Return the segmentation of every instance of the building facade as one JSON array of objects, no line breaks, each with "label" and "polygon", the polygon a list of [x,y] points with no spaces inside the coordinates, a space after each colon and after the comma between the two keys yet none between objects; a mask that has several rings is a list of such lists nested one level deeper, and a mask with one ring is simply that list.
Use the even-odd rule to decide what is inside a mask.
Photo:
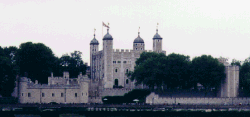
[{"label": "building facade", "polygon": [[[138,32],[138,37],[134,40],[133,45],[133,49],[131,50],[117,49],[113,49],[113,38],[109,33],[109,29],[107,29],[107,33],[103,38],[103,50],[99,50],[99,43],[97,39],[96,39],[94,34],[94,39],[91,40],[90,45],[90,70],[91,74],[92,84],[99,82],[98,86],[103,86],[102,89],[109,88],[113,88],[113,86],[121,86],[128,89],[132,89],[136,88],[134,84],[135,82],[130,81],[128,77],[124,74],[129,71],[133,71],[134,69],[136,59],[138,59],[139,58],[141,53],[145,51],[147,52],[152,52],[152,50],[146,51],[148,50],[145,50],[145,45],[143,40],[140,36],[140,32]],[[153,37],[153,51],[158,53],[162,53],[167,54],[165,53],[167,52],[162,50],[162,38],[158,33],[158,29]]]},{"label": "building facade", "polygon": [[54,77],[52,72],[50,77],[48,77],[48,84],[38,84],[38,81],[32,82],[29,78],[23,77],[20,78],[19,83],[19,103],[48,103],[52,102],[61,103],[88,103],[88,88],[89,80],[87,76],[85,75],[83,76],[80,72],[80,75],[78,75],[78,78],[69,78],[69,74],[68,72],[64,72],[62,77]]}]

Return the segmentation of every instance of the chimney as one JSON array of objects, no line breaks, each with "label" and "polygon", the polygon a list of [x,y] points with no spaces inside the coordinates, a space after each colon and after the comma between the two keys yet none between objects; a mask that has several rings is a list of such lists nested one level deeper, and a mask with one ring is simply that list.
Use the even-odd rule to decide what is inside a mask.
[{"label": "chimney", "polygon": [[38,84],[38,80],[35,80],[35,84]]}]

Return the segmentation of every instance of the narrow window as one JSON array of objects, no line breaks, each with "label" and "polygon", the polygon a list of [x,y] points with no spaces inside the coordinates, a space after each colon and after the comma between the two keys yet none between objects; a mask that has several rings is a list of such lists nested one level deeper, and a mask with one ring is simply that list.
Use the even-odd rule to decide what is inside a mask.
[{"label": "narrow window", "polygon": [[87,92],[86,95],[87,97]]},{"label": "narrow window", "polygon": [[137,46],[137,44],[134,45]]},{"label": "narrow window", "polygon": [[126,73],[128,73],[128,69],[126,69]]},{"label": "narrow window", "polygon": [[22,95],[23,97],[23,92]]},{"label": "narrow window", "polygon": [[117,69],[115,69],[115,72],[117,72]]},{"label": "narrow window", "polygon": [[121,63],[121,61],[118,61],[118,63]]},{"label": "narrow window", "polygon": [[96,49],[95,50],[96,52]]},{"label": "narrow window", "polygon": [[45,96],[43,92],[42,95],[43,98]]},{"label": "narrow window", "polygon": [[28,93],[28,97],[31,97],[31,93]]},{"label": "narrow window", "polygon": [[142,48],[141,49],[142,51]]},{"label": "narrow window", "polygon": [[128,84],[128,79],[126,79],[126,84]]},{"label": "narrow window", "polygon": [[137,48],[136,49],[137,51]]},{"label": "narrow window", "polygon": [[77,97],[77,93],[75,93],[75,97]]},{"label": "narrow window", "polygon": [[52,97],[54,97],[54,93],[52,93]]},{"label": "narrow window", "polygon": [[83,92],[82,95],[83,97]]},{"label": "narrow window", "polygon": [[123,63],[126,63],[126,61],[123,61]]},{"label": "narrow window", "polygon": [[61,97],[63,97],[63,93],[61,93]]},{"label": "narrow window", "polygon": [[159,40],[158,41],[159,43]]}]

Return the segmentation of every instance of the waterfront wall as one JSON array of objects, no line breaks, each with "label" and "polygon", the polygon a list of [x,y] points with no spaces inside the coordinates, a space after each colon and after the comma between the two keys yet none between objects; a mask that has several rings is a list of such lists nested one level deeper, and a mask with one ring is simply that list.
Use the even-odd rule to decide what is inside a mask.
[{"label": "waterfront wall", "polygon": [[126,93],[127,93],[133,89],[128,89],[122,88],[120,89],[106,88],[104,90],[103,88],[102,95],[103,96],[122,96]]},{"label": "waterfront wall", "polygon": [[161,97],[153,92],[146,98],[146,103],[153,104],[179,104],[177,103],[186,104],[240,104],[238,103],[246,104],[250,103],[250,98],[224,98],[208,97],[193,97],[189,98],[187,97],[183,98],[179,97]]}]

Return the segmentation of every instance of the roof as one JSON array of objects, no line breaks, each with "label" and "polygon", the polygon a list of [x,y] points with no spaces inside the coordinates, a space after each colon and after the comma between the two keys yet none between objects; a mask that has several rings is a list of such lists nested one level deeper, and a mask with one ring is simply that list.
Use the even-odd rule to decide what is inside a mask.
[{"label": "roof", "polygon": [[158,30],[157,28],[156,33],[153,38],[154,39],[162,39],[162,37],[158,34]]},{"label": "roof", "polygon": [[91,40],[90,45],[99,45],[99,43],[97,39],[96,40],[95,36],[94,34],[94,38]]},{"label": "roof", "polygon": [[135,39],[133,43],[144,43],[144,41],[140,36],[140,32],[138,32],[138,37]]},{"label": "roof", "polygon": [[107,29],[107,33],[103,38],[103,40],[113,40],[112,36],[109,34],[109,29]]}]

